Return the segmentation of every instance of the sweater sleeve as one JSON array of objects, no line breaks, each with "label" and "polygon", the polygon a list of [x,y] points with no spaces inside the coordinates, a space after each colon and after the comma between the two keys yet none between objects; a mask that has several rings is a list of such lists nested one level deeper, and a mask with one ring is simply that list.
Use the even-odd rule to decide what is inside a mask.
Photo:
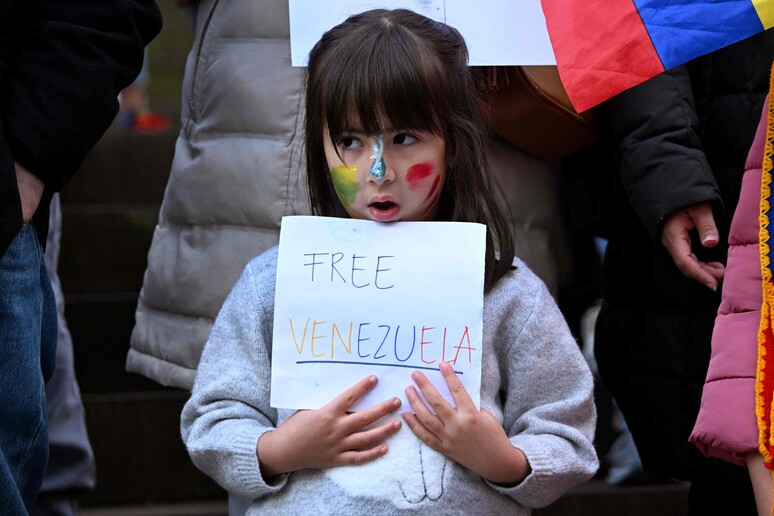
[{"label": "sweater sleeve", "polygon": [[261,474],[257,454],[257,442],[263,434],[274,429],[277,423],[277,410],[270,407],[272,311],[266,309],[264,303],[273,303],[274,275],[274,261],[265,259],[266,254],[249,264],[222,307],[201,357],[191,397],[184,407],[181,418],[181,433],[189,454],[195,465],[229,492],[252,500],[280,490],[288,480],[286,475],[266,483]]},{"label": "sweater sleeve", "polygon": [[0,102],[5,130],[14,159],[38,176],[50,190],[59,191],[75,172],[87,154],[109,126],[118,111],[117,97],[120,91],[134,80],[142,67],[144,46],[161,30],[161,15],[153,0],[28,0],[17,3],[19,12],[14,37],[13,51],[8,72],[8,87]]},{"label": "sweater sleeve", "polygon": [[695,109],[690,77],[685,67],[676,67],[618,95],[601,105],[595,111],[596,120],[613,149],[614,163],[619,172],[620,180],[632,206],[653,240],[658,244],[663,223],[674,213],[685,207],[702,202],[711,202],[716,209],[722,208],[720,193],[700,140],[698,132],[699,121]]},{"label": "sweater sleeve", "polygon": [[521,283],[511,301],[507,302],[500,331],[506,344],[500,364],[503,381],[503,425],[513,445],[524,453],[531,467],[531,473],[518,486],[508,487],[490,483],[493,489],[511,497],[526,507],[543,507],[554,501],[570,488],[591,478],[599,466],[593,442],[596,422],[592,375],[556,304],[541,281],[527,269],[520,267]]}]

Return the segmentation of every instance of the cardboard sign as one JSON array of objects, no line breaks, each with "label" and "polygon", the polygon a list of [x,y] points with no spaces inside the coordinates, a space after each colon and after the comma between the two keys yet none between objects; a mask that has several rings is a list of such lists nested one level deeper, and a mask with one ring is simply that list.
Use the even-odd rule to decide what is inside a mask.
[{"label": "cardboard sign", "polygon": [[392,397],[402,398],[402,410],[410,409],[404,394],[405,387],[415,384],[409,377],[414,370],[422,370],[445,397],[453,402],[438,367],[440,360],[449,361],[478,407],[480,400],[484,266],[486,227],[480,224],[441,222],[401,222],[386,224],[370,221],[310,216],[283,217],[280,238],[275,301],[272,355],[271,405],[277,408],[308,409],[321,407],[361,379],[374,373],[379,379],[378,386],[355,406],[353,410],[361,410]]},{"label": "cardboard sign", "polygon": [[549,39],[544,16],[539,0],[483,0],[474,2],[466,0],[289,0],[291,52],[293,66],[305,66],[309,52],[325,31],[342,22],[350,15],[376,8],[406,8],[447,24],[460,31],[468,47],[471,65],[554,65],[555,60]]}]

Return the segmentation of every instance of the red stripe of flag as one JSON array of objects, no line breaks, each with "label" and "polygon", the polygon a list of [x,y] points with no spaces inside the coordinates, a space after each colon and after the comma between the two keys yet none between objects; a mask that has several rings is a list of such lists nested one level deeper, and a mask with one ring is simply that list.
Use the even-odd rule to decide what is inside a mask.
[{"label": "red stripe of flag", "polygon": [[617,94],[665,71],[632,0],[588,0],[581,2],[574,0],[541,0],[549,34],[563,84],[576,110],[582,112]]}]

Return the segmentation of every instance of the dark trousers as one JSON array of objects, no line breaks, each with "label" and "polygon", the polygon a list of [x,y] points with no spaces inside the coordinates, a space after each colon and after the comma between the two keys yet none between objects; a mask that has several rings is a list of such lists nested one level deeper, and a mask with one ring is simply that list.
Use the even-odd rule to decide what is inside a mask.
[{"label": "dark trousers", "polygon": [[55,302],[40,246],[32,224],[27,224],[20,231],[0,261],[0,491],[0,505],[5,515],[27,514],[34,502],[46,468],[48,453],[47,417],[44,385],[54,370],[57,332]]}]

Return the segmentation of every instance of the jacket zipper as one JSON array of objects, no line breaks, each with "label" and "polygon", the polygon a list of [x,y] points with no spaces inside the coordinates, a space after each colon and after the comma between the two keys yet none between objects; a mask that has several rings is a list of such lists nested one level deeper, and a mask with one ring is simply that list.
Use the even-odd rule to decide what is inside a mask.
[{"label": "jacket zipper", "polygon": [[195,112],[195,106],[194,97],[195,87],[197,80],[199,64],[202,51],[202,46],[208,30],[210,23],[220,1],[221,0],[215,0],[212,7],[209,12],[205,21],[198,43],[194,67],[193,76],[191,82],[188,105],[189,111],[189,115],[187,118],[184,131],[187,139],[190,138],[189,130],[192,119],[198,118]]}]

